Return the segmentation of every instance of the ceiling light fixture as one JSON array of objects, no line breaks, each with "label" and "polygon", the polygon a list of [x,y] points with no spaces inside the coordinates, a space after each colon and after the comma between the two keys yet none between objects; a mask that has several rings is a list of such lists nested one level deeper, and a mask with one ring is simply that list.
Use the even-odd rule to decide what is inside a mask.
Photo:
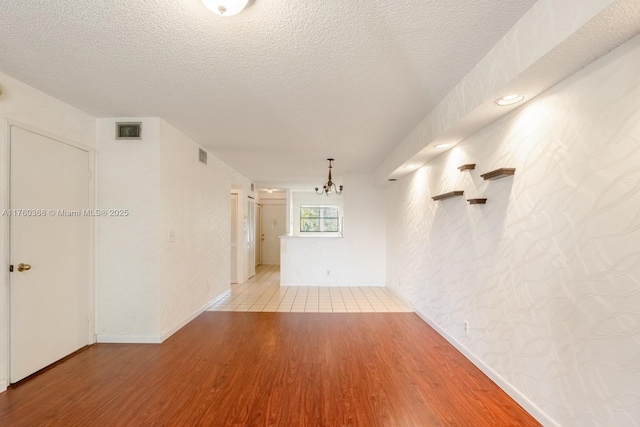
[{"label": "ceiling light fixture", "polygon": [[320,189],[316,186],[315,190],[318,195],[326,194],[328,196],[332,191],[338,195],[342,194],[343,184],[336,188],[336,184],[332,182],[332,174],[331,170],[334,159],[330,158],[326,160],[330,161],[329,162],[328,182],[323,185],[322,191],[317,191]]},{"label": "ceiling light fixture", "polygon": [[224,16],[231,16],[235,15],[239,13],[247,6],[248,0],[202,0],[202,3],[209,9],[213,12],[219,15]]},{"label": "ceiling light fixture", "polygon": [[442,144],[438,144],[434,146],[434,148],[439,149],[443,149],[451,147],[452,144],[448,143],[444,143]]},{"label": "ceiling light fixture", "polygon": [[500,98],[495,101],[496,104],[500,106],[507,106],[515,104],[520,102],[524,100],[525,96],[521,94],[510,94],[512,95],[507,95]]}]

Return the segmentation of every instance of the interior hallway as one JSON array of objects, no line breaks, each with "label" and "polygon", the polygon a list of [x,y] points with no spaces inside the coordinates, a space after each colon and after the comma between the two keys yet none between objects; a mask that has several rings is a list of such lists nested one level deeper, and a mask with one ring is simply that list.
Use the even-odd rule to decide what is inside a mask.
[{"label": "interior hallway", "polygon": [[256,268],[256,275],[243,284],[232,284],[231,293],[218,301],[209,309],[210,311],[289,312],[353,313],[358,312],[410,312],[414,311],[385,287],[355,287],[295,286],[280,287],[280,268],[276,265],[261,265]]}]

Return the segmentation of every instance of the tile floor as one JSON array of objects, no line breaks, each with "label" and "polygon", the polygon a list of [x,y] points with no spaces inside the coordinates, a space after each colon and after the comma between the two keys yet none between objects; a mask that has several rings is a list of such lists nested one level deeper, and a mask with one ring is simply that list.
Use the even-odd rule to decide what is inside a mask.
[{"label": "tile floor", "polygon": [[323,313],[340,312],[413,312],[410,308],[385,287],[347,287],[303,286],[280,286],[280,275],[279,266],[261,265],[256,268],[256,275],[243,284],[237,285],[231,285],[231,293],[212,306],[208,311],[281,312],[319,312]]}]

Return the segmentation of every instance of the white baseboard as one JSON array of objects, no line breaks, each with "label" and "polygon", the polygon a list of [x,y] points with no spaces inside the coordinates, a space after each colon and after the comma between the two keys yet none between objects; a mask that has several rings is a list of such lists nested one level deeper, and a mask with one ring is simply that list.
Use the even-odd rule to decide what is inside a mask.
[{"label": "white baseboard", "polygon": [[205,311],[222,298],[228,295],[231,291],[227,290],[202,306],[185,319],[173,327],[164,332],[160,335],[102,335],[100,334],[96,335],[96,343],[117,343],[160,344],[199,315]]},{"label": "white baseboard", "polygon": [[408,301],[394,289],[388,288],[399,298],[413,308],[415,313],[459,351],[471,362],[494,382],[541,424],[547,426],[559,427],[560,425],[552,419],[510,383],[496,372],[449,334],[436,323],[423,313],[418,310]]},{"label": "white baseboard", "polygon": [[8,386],[8,384],[7,380],[4,380],[0,381],[0,393],[1,393],[7,390]]},{"label": "white baseboard", "polygon": [[285,287],[293,286],[304,287],[383,287],[386,285],[383,283],[370,283],[364,284],[342,283],[282,283],[281,281],[280,286]]},{"label": "white baseboard", "polygon": [[212,306],[218,301],[231,293],[231,290],[227,290],[206,303],[195,311],[189,316],[171,328],[161,334],[161,342],[163,342],[172,335],[190,322],[205,311]]},{"label": "white baseboard", "polygon": [[545,426],[554,426],[558,427],[561,426],[549,417],[539,408],[511,384],[460,343],[424,314],[415,309],[416,314],[434,329],[459,351],[512,398],[539,422]]},{"label": "white baseboard", "polygon": [[96,343],[117,343],[140,344],[158,344],[162,342],[161,337],[157,335],[105,335],[98,334],[96,337]]},{"label": "white baseboard", "polygon": [[407,299],[395,289],[391,288],[392,287],[387,286],[387,289],[391,291],[392,293],[409,307],[415,311],[416,311],[415,307],[412,302]]},{"label": "white baseboard", "polygon": [[224,292],[217,297],[212,300],[207,308],[207,310],[224,298],[230,295],[231,294],[231,290],[229,289]]}]

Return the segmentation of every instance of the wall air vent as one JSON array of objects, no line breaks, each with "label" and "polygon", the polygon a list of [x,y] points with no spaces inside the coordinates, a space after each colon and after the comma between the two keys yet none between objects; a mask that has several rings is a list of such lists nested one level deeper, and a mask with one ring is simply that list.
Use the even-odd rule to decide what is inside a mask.
[{"label": "wall air vent", "polygon": [[116,122],[116,139],[121,140],[141,140],[141,122]]},{"label": "wall air vent", "polygon": [[204,164],[207,164],[207,153],[204,149],[200,148],[199,151],[199,161]]}]

